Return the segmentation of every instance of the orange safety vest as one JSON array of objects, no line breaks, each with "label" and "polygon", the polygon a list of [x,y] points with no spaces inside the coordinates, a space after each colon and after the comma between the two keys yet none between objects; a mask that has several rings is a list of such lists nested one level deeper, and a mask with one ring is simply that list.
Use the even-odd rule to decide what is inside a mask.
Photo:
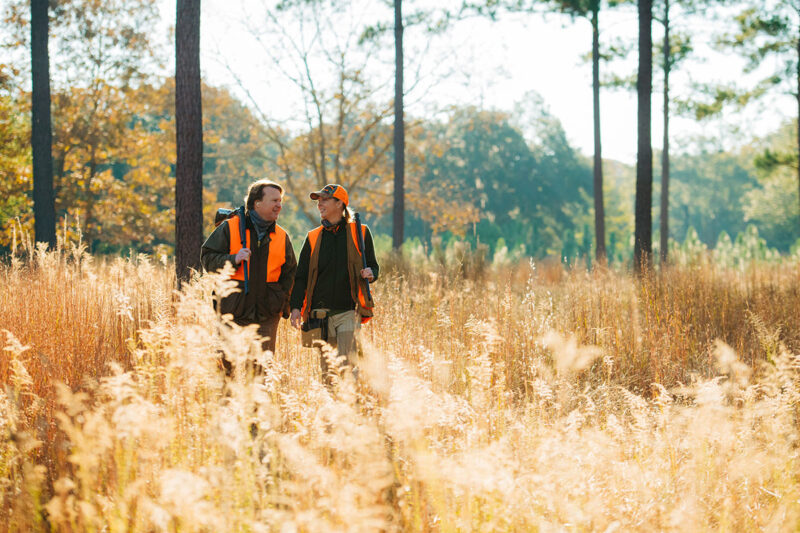
[{"label": "orange safety vest", "polygon": [[[307,238],[310,245],[310,253],[309,258],[313,257],[315,249],[321,238],[321,233],[324,227],[320,226],[309,232]],[[372,308],[371,302],[368,303],[361,283],[357,283],[357,293],[359,307],[371,312]],[[360,261],[363,252],[359,250],[356,224],[353,222],[348,223],[355,250]],[[309,308],[310,304],[309,292],[306,290],[301,316],[307,319],[307,312],[311,312]],[[361,315],[361,323],[364,324],[370,320],[372,316],[365,316]],[[362,225],[362,238],[365,238],[366,228]],[[348,263],[352,259],[348,256]],[[363,283],[368,283],[365,279]]]},{"label": "orange safety vest", "polygon": [[[274,231],[271,235],[269,244],[267,270],[267,275],[266,282],[271,283],[278,282],[281,274],[281,268],[286,260],[286,240],[287,232],[275,222]],[[230,254],[235,255],[242,247],[240,236],[240,216],[234,216],[226,220],[229,227],[230,237]],[[244,281],[244,262],[240,262],[236,271],[231,277],[232,279]],[[246,229],[246,247],[252,250],[250,246],[251,238],[251,229]],[[250,266],[251,262],[248,261],[248,275],[250,272]]]}]

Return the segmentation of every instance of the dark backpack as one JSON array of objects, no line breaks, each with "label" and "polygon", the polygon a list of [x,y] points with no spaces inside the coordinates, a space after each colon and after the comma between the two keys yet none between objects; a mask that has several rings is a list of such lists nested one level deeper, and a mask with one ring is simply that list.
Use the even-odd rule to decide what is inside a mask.
[{"label": "dark backpack", "polygon": [[240,213],[238,209],[219,208],[216,212],[214,221],[215,227],[217,227],[226,220],[235,216]]},{"label": "dark backpack", "polygon": [[[246,231],[245,214],[245,207],[242,206],[236,209],[220,208],[219,207],[215,215],[215,227],[217,227],[229,218],[236,216],[240,216],[240,222],[239,227],[240,233],[239,237],[243,248],[246,242],[245,231]],[[244,272],[244,292],[246,295],[249,291],[248,269],[245,265]],[[231,235],[231,239],[235,238]]]}]

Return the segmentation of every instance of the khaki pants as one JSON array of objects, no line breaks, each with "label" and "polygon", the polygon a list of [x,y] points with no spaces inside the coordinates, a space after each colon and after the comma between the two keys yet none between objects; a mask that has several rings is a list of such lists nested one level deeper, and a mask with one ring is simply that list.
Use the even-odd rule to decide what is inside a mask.
[{"label": "khaki pants", "polygon": [[[360,329],[361,322],[355,311],[348,311],[328,317],[328,335],[326,342],[336,350],[335,356],[339,357],[339,365],[350,367],[357,378],[357,351],[358,333]],[[334,369],[329,369],[329,356],[322,350],[320,360],[323,377],[329,384],[329,372]]]}]

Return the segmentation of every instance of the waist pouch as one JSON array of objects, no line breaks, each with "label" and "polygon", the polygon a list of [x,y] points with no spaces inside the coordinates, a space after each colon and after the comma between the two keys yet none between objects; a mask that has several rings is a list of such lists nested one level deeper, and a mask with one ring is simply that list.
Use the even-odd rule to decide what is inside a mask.
[{"label": "waist pouch", "polygon": [[315,309],[310,312],[309,319],[301,324],[301,330],[302,346],[307,347],[311,347],[316,346],[323,342],[326,342],[328,337],[328,309]]}]

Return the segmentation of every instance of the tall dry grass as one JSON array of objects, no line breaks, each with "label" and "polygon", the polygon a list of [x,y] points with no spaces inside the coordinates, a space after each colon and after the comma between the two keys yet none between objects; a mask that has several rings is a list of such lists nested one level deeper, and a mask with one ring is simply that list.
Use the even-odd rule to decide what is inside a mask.
[{"label": "tall dry grass", "polygon": [[[798,265],[784,264],[733,271],[706,267],[668,270],[640,281],[612,271],[579,272],[527,264],[494,268],[477,262],[418,260],[413,267],[395,262],[375,287],[379,315],[363,330],[364,352],[358,384],[348,376],[328,390],[321,382],[316,354],[299,346],[298,333],[281,324],[277,354],[262,353],[255,333],[213,313],[211,297],[231,289],[224,276],[206,275],[171,295],[170,270],[137,257],[101,265],[84,257],[40,253],[36,258],[3,266],[1,328],[7,329],[1,378],[6,387],[0,398],[0,521],[8,531],[486,531],[587,530],[794,530],[800,527],[800,485],[797,448],[800,390]],[[221,353],[236,363],[234,376],[226,380],[217,365]],[[56,342],[44,335],[60,312],[59,336],[77,341]],[[50,310],[24,315],[21,304],[28,296]],[[248,376],[246,360],[257,360],[266,370],[264,376]]]},{"label": "tall dry grass", "polygon": [[28,244],[20,256],[12,255],[0,272],[0,340],[4,344],[13,337],[13,342],[28,347],[12,359],[7,353],[0,357],[0,383],[9,383],[13,363],[24,369],[30,379],[30,392],[17,399],[43,443],[41,459],[50,471],[60,470],[66,463],[66,450],[53,419],[57,406],[54,384],[61,383],[76,389],[91,388],[98,378],[108,374],[109,364],[114,363],[131,369],[129,345],[140,329],[172,312],[170,300],[174,285],[170,271],[142,256],[104,260],[87,255],[79,244],[67,245],[60,237],[58,250],[52,254]]},{"label": "tall dry grass", "polygon": [[[538,340],[550,330],[600,348],[604,356],[579,377],[588,383],[609,382],[648,395],[653,382],[669,387],[690,382],[695,375],[708,379],[716,374],[712,346],[717,339],[727,342],[751,367],[776,355],[782,345],[794,354],[800,352],[800,265],[792,261],[781,264],[754,263],[745,269],[731,270],[708,264],[652,272],[639,281],[626,274],[602,268],[565,270],[562,265],[526,263],[495,269],[467,260],[454,262],[428,261],[420,269],[405,263],[389,263],[394,275],[380,285],[386,295],[380,325],[372,330],[416,361],[425,349],[445,354],[448,360],[458,361],[475,339],[470,324],[484,322],[492,324],[499,337],[497,352],[505,359],[510,389],[525,398],[530,392],[532,362],[548,356]],[[611,364],[614,370],[610,375],[605,365]]]}]

